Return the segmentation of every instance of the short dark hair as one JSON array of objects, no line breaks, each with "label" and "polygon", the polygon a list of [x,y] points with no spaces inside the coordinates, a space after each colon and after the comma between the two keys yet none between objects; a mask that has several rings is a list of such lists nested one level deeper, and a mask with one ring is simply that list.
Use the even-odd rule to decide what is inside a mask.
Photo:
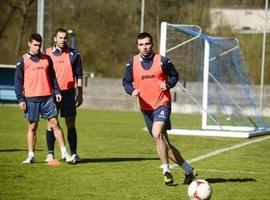
[{"label": "short dark hair", "polygon": [[148,38],[146,37],[150,38],[150,42],[153,43],[153,39],[150,33],[146,32],[142,32],[138,34],[136,39],[136,43],[138,43],[138,40],[141,39]]},{"label": "short dark hair", "polygon": [[63,28],[60,28],[56,29],[54,36],[56,36],[59,32],[64,33],[68,34],[67,33],[67,31]]},{"label": "short dark hair", "polygon": [[37,41],[41,43],[42,41],[42,36],[38,33],[32,33],[29,38],[29,42],[32,42],[33,40]]}]

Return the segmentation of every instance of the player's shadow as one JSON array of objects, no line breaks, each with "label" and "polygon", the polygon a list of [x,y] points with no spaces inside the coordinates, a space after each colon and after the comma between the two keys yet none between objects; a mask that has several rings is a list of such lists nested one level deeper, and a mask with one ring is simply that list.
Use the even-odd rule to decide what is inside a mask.
[{"label": "player's shadow", "polygon": [[[29,150],[25,149],[0,149],[0,152],[18,152],[23,151],[27,152]],[[44,150],[38,149],[34,150],[37,151],[42,151]]]},{"label": "player's shadow", "polygon": [[217,183],[232,182],[232,183],[235,182],[239,183],[240,181],[240,183],[243,182],[256,182],[256,180],[252,178],[227,178],[229,179],[221,178],[206,178],[205,180],[210,183],[212,184]]},{"label": "player's shadow", "polygon": [[159,158],[145,158],[137,157],[133,158],[135,157],[126,158],[118,157],[120,158],[116,157],[112,157],[110,158],[89,158],[81,159],[81,162],[79,163],[93,163],[110,162],[123,162],[136,161],[140,161],[155,160],[159,160]]}]

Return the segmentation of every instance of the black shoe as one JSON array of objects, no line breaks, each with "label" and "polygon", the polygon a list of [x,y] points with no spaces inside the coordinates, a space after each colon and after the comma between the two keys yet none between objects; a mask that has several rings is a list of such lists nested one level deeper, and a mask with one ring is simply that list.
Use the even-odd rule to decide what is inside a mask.
[{"label": "black shoe", "polygon": [[185,175],[185,178],[183,184],[188,185],[196,178],[197,175],[198,177],[198,173],[192,168],[192,173],[188,174],[190,175]]},{"label": "black shoe", "polygon": [[165,185],[170,186],[170,185],[174,185],[174,182],[173,177],[171,173],[167,171],[166,173],[165,171],[164,177],[164,181]]}]

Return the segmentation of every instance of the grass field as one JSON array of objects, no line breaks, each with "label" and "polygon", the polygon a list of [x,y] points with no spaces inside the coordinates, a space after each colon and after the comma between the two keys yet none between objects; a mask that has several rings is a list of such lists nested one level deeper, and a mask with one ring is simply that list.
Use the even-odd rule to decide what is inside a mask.
[{"label": "grass field", "polygon": [[[123,112],[79,110],[77,124],[79,136],[79,154],[82,159],[82,163],[75,165],[69,165],[63,162],[61,166],[53,167],[46,165],[44,161],[46,156],[45,137],[45,121],[41,120],[38,131],[38,138],[36,156],[36,163],[29,165],[20,164],[27,157],[26,144],[26,134],[27,124],[22,113],[17,107],[9,106],[0,106],[0,199],[9,200],[27,199],[52,200],[72,199],[93,200],[136,200],[140,199],[147,200],[187,200],[187,185],[182,185],[183,177],[183,171],[179,168],[174,168],[173,173],[178,185],[174,187],[166,187],[163,183],[160,166],[160,162],[155,152],[154,146],[149,136],[142,129],[144,125],[140,112]],[[211,199],[218,200],[266,200],[270,199],[270,139],[266,136],[260,136],[265,140],[194,162],[193,166],[199,171],[199,177],[209,181],[214,191]],[[170,136],[172,143],[180,149],[185,158],[189,160],[216,150],[253,140],[258,138],[247,139],[179,136]],[[178,122],[183,126],[192,128],[194,123],[198,121],[198,117],[178,115],[173,117],[173,122]],[[57,145],[56,156],[60,159],[60,151]]]}]

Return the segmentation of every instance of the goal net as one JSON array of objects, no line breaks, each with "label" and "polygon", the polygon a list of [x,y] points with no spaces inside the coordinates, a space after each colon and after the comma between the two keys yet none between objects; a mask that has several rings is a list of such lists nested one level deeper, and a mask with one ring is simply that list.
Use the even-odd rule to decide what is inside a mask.
[{"label": "goal net", "polygon": [[234,38],[214,37],[204,34],[199,26],[193,25],[170,24],[162,21],[161,28],[160,54],[171,59],[180,75],[180,79],[176,87],[173,92],[174,95],[173,112],[192,113],[201,112],[201,128],[198,130],[172,129],[169,133],[174,134],[233,137],[249,137],[267,133],[270,129],[261,116],[260,111],[256,103],[259,97],[258,88],[253,84],[246,65],[242,56],[238,40]]}]

